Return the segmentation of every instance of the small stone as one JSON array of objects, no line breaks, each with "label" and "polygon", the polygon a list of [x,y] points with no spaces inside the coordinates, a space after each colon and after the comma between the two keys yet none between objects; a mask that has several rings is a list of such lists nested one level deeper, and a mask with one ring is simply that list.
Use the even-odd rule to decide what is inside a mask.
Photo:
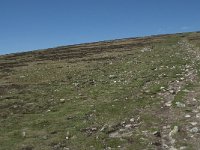
[{"label": "small stone", "polygon": [[42,139],[47,140],[48,139],[46,135],[42,137]]},{"label": "small stone", "polygon": [[197,122],[190,122],[190,124],[194,126],[197,125]]},{"label": "small stone", "polygon": [[190,115],[185,115],[186,118],[190,118],[192,116]]},{"label": "small stone", "polygon": [[181,108],[185,107],[185,104],[184,104],[180,102],[176,102],[177,107],[181,107]]},{"label": "small stone", "polygon": [[190,129],[190,132],[195,133],[197,133],[199,131],[197,127],[193,127],[195,128]]},{"label": "small stone", "polygon": [[177,133],[179,129],[178,130],[178,126],[174,126],[173,130],[169,133],[170,138],[171,137]]},{"label": "small stone", "polygon": [[74,86],[78,87],[79,85],[79,83],[74,83],[73,82]]},{"label": "small stone", "polygon": [[69,140],[69,137],[66,137],[66,140]]},{"label": "small stone", "polygon": [[188,147],[184,146],[179,148],[181,149],[179,150],[184,150]]},{"label": "small stone", "polygon": [[26,137],[26,132],[24,131],[23,130],[22,135],[23,138]]},{"label": "small stone", "polygon": [[18,106],[17,105],[13,105],[13,108],[17,108]]},{"label": "small stone", "polygon": [[170,107],[172,104],[170,100],[169,102],[165,103],[165,106]]},{"label": "small stone", "polygon": [[161,133],[159,131],[155,131],[154,133],[153,131],[153,135],[155,135],[157,137],[161,137]]},{"label": "small stone", "polygon": [[161,90],[166,88],[164,87],[160,87]]},{"label": "small stone", "polygon": [[117,78],[117,76],[115,75],[109,75],[109,78],[114,79],[112,78]]},{"label": "small stone", "polygon": [[131,117],[130,122],[134,122],[135,120],[136,119],[132,118]]},{"label": "small stone", "polygon": [[60,102],[63,103],[65,102],[65,99],[60,99]]},{"label": "small stone", "polygon": [[173,94],[177,93],[173,90],[170,90],[168,91],[172,94]]},{"label": "small stone", "polygon": [[127,124],[126,126],[125,124],[125,128],[131,128],[133,126],[131,124]]},{"label": "small stone", "polygon": [[193,101],[197,101],[196,98],[193,98]]},{"label": "small stone", "polygon": [[200,113],[198,113],[197,115],[196,113],[196,118],[200,118]]},{"label": "small stone", "polygon": [[191,111],[194,113],[198,113],[200,111],[195,109]]},{"label": "small stone", "polygon": [[97,129],[98,128],[94,127],[90,129],[93,131],[97,131]]}]

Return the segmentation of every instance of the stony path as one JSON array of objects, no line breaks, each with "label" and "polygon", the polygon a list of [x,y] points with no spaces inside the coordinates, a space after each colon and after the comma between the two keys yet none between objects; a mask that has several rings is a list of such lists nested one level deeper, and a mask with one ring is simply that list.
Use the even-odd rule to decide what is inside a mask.
[{"label": "stony path", "polygon": [[[200,50],[185,40],[183,41],[178,42],[178,46],[183,50],[188,52],[188,54],[192,60],[192,65],[187,65],[185,66],[185,70],[183,71],[184,77],[170,83],[167,90],[163,89],[163,92],[162,92],[158,94],[163,100],[163,106],[160,108],[163,108],[163,116],[165,121],[164,122],[164,126],[161,127],[161,133],[162,149],[165,150],[182,150],[187,149],[187,146],[184,146],[176,147],[176,142],[185,141],[193,145],[193,148],[198,150],[200,147],[200,135],[199,131],[200,119],[200,101],[197,100],[197,96],[199,95],[200,86],[198,82],[197,84],[198,79],[197,74],[197,70],[195,69],[195,65],[200,58]],[[183,91],[187,93],[185,99],[187,100],[183,103],[179,102],[176,102],[176,106],[175,109],[172,105],[172,103],[176,94],[181,91],[188,82],[195,83],[197,86],[195,90],[193,91],[187,90]],[[183,125],[181,125],[181,130],[180,127],[176,125],[171,125],[177,120],[181,121],[180,120],[184,121]],[[179,131],[184,132],[184,136],[183,139],[177,139],[176,135]],[[188,112],[183,111],[188,108]]]}]

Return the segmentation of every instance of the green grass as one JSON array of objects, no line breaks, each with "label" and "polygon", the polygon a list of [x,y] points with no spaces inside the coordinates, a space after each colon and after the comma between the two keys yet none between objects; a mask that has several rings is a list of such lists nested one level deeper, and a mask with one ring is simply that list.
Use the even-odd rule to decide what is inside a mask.
[{"label": "green grass", "polygon": [[[28,62],[28,66],[17,67],[13,68],[9,75],[3,70],[0,73],[7,76],[0,80],[0,85],[9,84],[1,94],[0,99],[0,112],[1,116],[0,125],[0,149],[5,150],[26,149],[63,149],[64,147],[72,149],[103,149],[107,147],[115,148],[124,147],[128,149],[142,149],[147,147],[154,150],[154,145],[149,145],[153,139],[143,135],[142,130],[154,131],[159,128],[162,121],[159,117],[154,116],[153,110],[160,109],[161,99],[156,95],[161,91],[161,87],[167,87],[169,82],[180,78],[181,74],[185,64],[190,64],[192,60],[185,60],[186,52],[180,49],[176,44],[182,37],[175,35],[171,37],[164,38],[159,42],[152,43],[154,46],[152,51],[141,52],[141,49],[146,46],[128,48],[128,50],[120,51],[107,51],[97,54],[89,55],[82,58],[75,58],[57,61],[46,60],[42,63],[32,62]],[[110,126],[114,126],[133,117],[135,118],[140,115],[141,126],[134,130],[134,134],[128,138],[110,138],[108,133],[99,130],[105,125]],[[184,96],[184,92],[179,92],[174,102],[181,101]],[[2,56],[1,62],[5,62],[6,56]],[[11,87],[10,84],[20,85],[20,87]],[[106,59],[113,56],[116,59]],[[97,128],[89,133],[91,128]],[[23,138],[23,132],[27,133]],[[65,99],[62,103],[60,99]],[[24,55],[23,59],[27,59]]]}]

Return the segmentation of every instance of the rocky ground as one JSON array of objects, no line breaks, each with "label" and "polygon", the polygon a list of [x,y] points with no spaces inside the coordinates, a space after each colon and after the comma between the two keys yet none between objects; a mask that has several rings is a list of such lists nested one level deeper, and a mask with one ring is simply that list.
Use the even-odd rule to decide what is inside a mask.
[{"label": "rocky ground", "polygon": [[68,150],[89,149],[94,150],[99,149],[112,150],[146,150],[200,150],[200,91],[200,33],[198,32],[180,34],[155,36],[142,38],[127,39],[62,47],[38,51],[0,56],[0,149],[5,150]]}]

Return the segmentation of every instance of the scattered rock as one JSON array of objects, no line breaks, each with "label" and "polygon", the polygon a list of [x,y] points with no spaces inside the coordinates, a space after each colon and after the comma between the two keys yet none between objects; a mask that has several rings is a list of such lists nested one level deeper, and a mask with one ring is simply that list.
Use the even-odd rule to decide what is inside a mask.
[{"label": "scattered rock", "polygon": [[197,125],[197,122],[190,122],[190,124],[194,126]]},{"label": "scattered rock", "polygon": [[94,127],[90,129],[93,131],[97,131],[97,129],[98,128]]},{"label": "scattered rock", "polygon": [[42,138],[43,140],[47,140],[48,138],[45,134]]},{"label": "scattered rock", "polygon": [[176,91],[174,90],[170,90],[168,91],[172,94],[176,94]]},{"label": "scattered rock", "polygon": [[197,101],[196,98],[191,99],[196,102]]},{"label": "scattered rock", "polygon": [[161,137],[161,133],[159,131],[155,131],[154,133],[153,131],[153,135],[155,135],[157,137]]},{"label": "scattered rock", "polygon": [[141,51],[141,52],[145,52],[153,50],[149,47],[144,47]]},{"label": "scattered rock", "polygon": [[179,150],[184,150],[188,147],[184,146],[179,148],[181,149]]},{"label": "scattered rock", "polygon": [[131,117],[130,122],[134,122],[135,120],[136,119],[132,118]]},{"label": "scattered rock", "polygon": [[20,78],[25,78],[25,76],[20,76]]},{"label": "scattered rock", "polygon": [[181,107],[181,108],[185,107],[185,104],[180,102],[176,102],[177,107]]},{"label": "scattered rock", "polygon": [[196,127],[192,127],[194,128],[190,129],[190,132],[195,133],[196,133],[200,130]]},{"label": "scattered rock", "polygon": [[60,99],[60,102],[63,103],[65,102],[65,99]]},{"label": "scattered rock", "polygon": [[200,118],[200,113],[198,113],[197,115],[196,113],[196,118]]},{"label": "scattered rock", "polygon": [[165,103],[165,106],[170,107],[172,104],[170,100],[169,102]]},{"label": "scattered rock", "polygon": [[174,126],[173,130],[169,133],[170,138],[171,137],[175,135],[178,131],[178,126]]},{"label": "scattered rock", "polygon": [[184,116],[186,117],[184,118],[190,118],[192,116],[188,114]]},{"label": "scattered rock", "polygon": [[194,113],[198,113],[200,111],[195,109],[191,111]]},{"label": "scattered rock", "polygon": [[132,124],[129,124],[125,125],[125,128],[131,128],[132,126]]},{"label": "scattered rock", "polygon": [[160,87],[160,91],[161,90],[165,89],[165,87]]},{"label": "scattered rock", "polygon": [[115,75],[109,75],[109,78],[112,79],[117,78],[117,76]]},{"label": "scattered rock", "polygon": [[26,136],[26,132],[24,130],[22,133],[22,137],[25,138]]}]

